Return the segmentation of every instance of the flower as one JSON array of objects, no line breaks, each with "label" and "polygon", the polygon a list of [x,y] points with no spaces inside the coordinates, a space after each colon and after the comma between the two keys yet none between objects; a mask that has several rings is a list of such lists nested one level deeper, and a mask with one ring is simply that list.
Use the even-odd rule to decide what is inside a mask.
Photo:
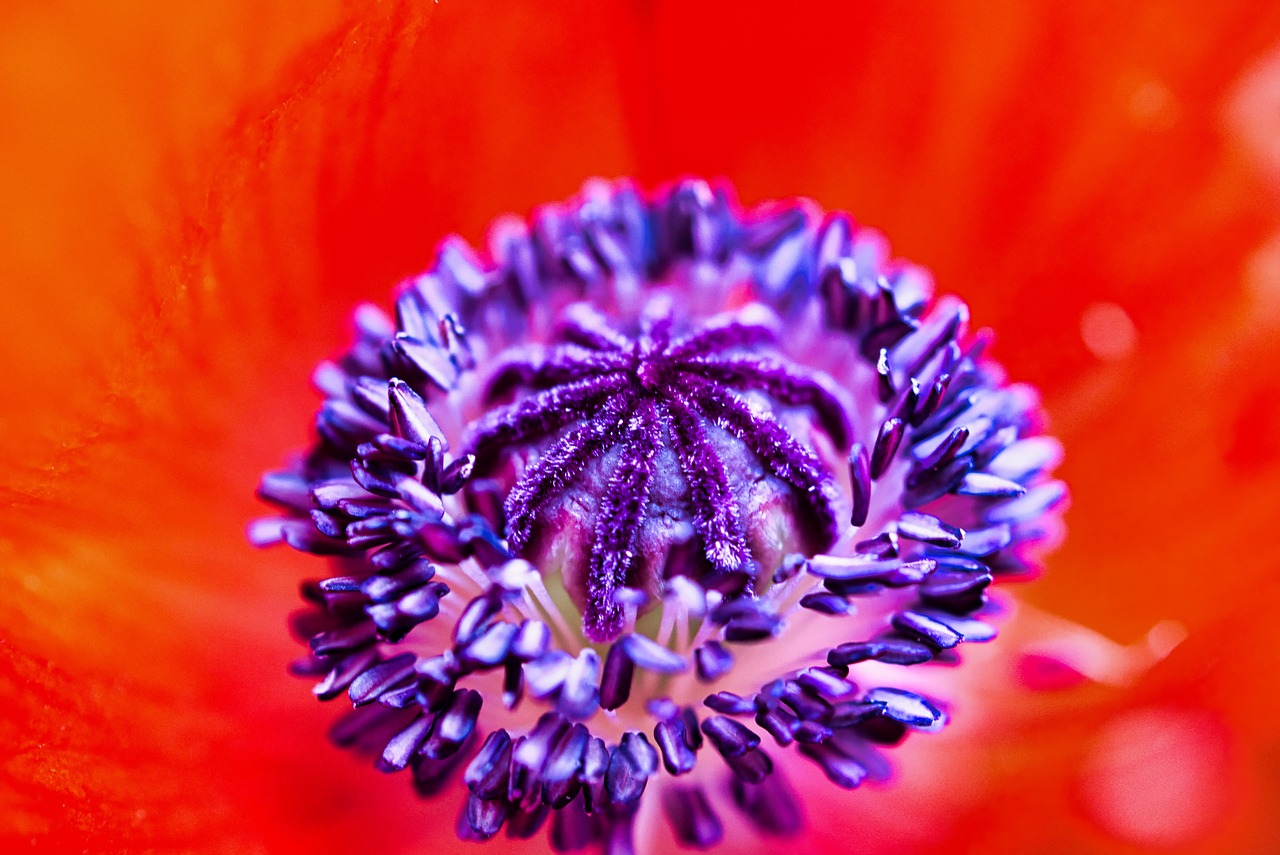
[{"label": "flower", "polygon": [[[5,458],[0,666],[7,759],[0,765],[7,843],[60,850],[323,851],[358,843],[380,851],[469,849],[398,781],[317,748],[332,717],[278,670],[295,648],[278,627],[313,559],[280,553],[271,571],[241,543],[242,522],[258,511],[247,491],[314,408],[304,381],[340,333],[333,321],[425,265],[441,234],[478,238],[491,216],[569,194],[589,175],[635,174],[647,185],[684,172],[729,176],[746,202],[806,194],[882,228],[1001,333],[994,352],[1043,391],[1074,495],[1070,535],[1044,579],[1025,587],[997,645],[974,646],[958,703],[980,712],[898,748],[899,780],[841,798],[824,779],[791,781],[827,817],[794,843],[797,850],[1034,851],[1047,839],[1074,851],[1122,852],[1153,844],[1132,817],[1174,818],[1163,851],[1266,851],[1274,847],[1274,704],[1274,655],[1263,610],[1276,568],[1263,544],[1275,485],[1274,193],[1271,52],[1280,32],[1269,10],[1244,2],[1042,8],[1010,3],[902,14],[890,6],[716,7],[586,5],[547,15],[545,5],[356,3],[351,4],[182,6],[141,2],[93,10],[15,3],[0,12],[0,97],[5,105],[0,334],[6,377],[0,452]],[[1074,688],[1031,694],[1009,678],[1022,649],[1043,650],[1069,638],[1089,680]],[[1089,349],[1079,325],[1091,304],[1118,306],[1132,323],[1131,348]],[[1154,668],[1145,636],[1171,617],[1188,637]],[[1156,723],[1148,757],[1105,753],[1135,723]],[[1040,617],[1046,609],[1136,645],[1125,649]]]},{"label": "flower", "polygon": [[[927,274],[889,258],[880,234],[788,202],[740,213],[726,189],[687,179],[648,203],[629,185],[590,184],[580,198],[494,230],[492,263],[446,241],[431,269],[402,288],[393,321],[371,305],[356,313],[357,341],[341,359],[319,366],[318,443],[296,463],[263,479],[259,493],[287,514],[255,523],[250,539],[336,557],[336,575],[303,587],[311,606],[293,624],[312,655],[298,666],[323,701],[346,695],[356,707],[332,732],[338,744],[371,749],[384,772],[411,768],[418,793],[434,796],[461,778],[469,792],[458,827],[463,839],[529,838],[547,823],[553,848],[570,852],[599,841],[609,852],[634,852],[634,824],[656,798],[678,845],[709,848],[723,841],[727,809],[770,836],[797,832],[803,811],[755,723],[782,750],[793,746],[840,788],[887,775],[880,747],[897,744],[909,729],[936,732],[947,720],[938,703],[894,683],[893,668],[955,661],[959,643],[994,639],[985,590],[996,577],[1027,575],[1030,546],[1055,531],[1064,486],[1048,477],[1062,450],[1039,430],[1036,397],[981,355],[989,336],[968,334],[966,306],[951,298],[932,305]],[[714,748],[725,766],[709,773],[697,756]]]}]

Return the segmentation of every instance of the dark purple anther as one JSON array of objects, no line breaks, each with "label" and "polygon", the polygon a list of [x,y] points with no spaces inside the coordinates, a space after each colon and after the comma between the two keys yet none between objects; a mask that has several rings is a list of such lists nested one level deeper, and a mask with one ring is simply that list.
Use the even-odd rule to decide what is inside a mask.
[{"label": "dark purple anther", "polygon": [[438,347],[417,342],[399,332],[390,342],[390,349],[406,376],[413,375],[412,379],[428,382],[440,391],[448,391],[457,380],[457,372],[446,353]]},{"label": "dark purple anther", "polygon": [[993,554],[1007,546],[1012,542],[1012,530],[1008,524],[1003,523],[986,528],[967,531],[958,550],[966,555],[978,558],[984,558]]},{"label": "dark purple anther", "polygon": [[501,664],[507,655],[517,630],[516,625],[500,621],[491,624],[475,638],[458,650],[457,655],[460,664],[465,668],[474,670],[492,668]]},{"label": "dark purple anther", "polygon": [[922,697],[911,692],[894,688],[879,688],[868,692],[865,701],[884,705],[886,716],[914,728],[928,729],[937,726],[944,720],[945,716],[934,704]]},{"label": "dark purple anther", "polygon": [[456,645],[466,645],[476,638],[485,628],[490,620],[501,611],[501,601],[487,593],[472,600],[463,611],[454,626],[454,641]]},{"label": "dark purple anther", "polygon": [[431,759],[438,759],[446,757],[456,752],[470,735],[475,726],[482,704],[482,697],[477,691],[469,689],[460,689],[455,693],[451,702],[437,717],[434,729],[421,750],[424,756]]},{"label": "dark purple anther", "polygon": [[766,834],[776,836],[788,836],[803,828],[804,821],[797,795],[784,780],[780,772],[775,772],[754,785],[735,777],[731,782],[730,791],[734,804],[738,806],[747,820]]},{"label": "dark purple anther", "polygon": [[619,643],[632,661],[638,667],[661,674],[676,674],[688,670],[689,664],[685,658],[643,635],[631,634],[624,637]]},{"label": "dark purple anther", "polygon": [[358,454],[362,457],[373,459],[410,461],[419,461],[425,459],[428,449],[420,443],[391,434],[384,433],[376,436],[371,443],[363,443],[357,450]]},{"label": "dark purple anther", "polygon": [[458,492],[471,476],[474,470],[475,462],[474,455],[466,454],[449,463],[440,474],[438,478],[440,493],[450,495]]},{"label": "dark purple anther", "polygon": [[990,473],[996,476],[1023,483],[1057,464],[1061,456],[1062,450],[1058,441],[1050,437],[1039,436],[1016,440],[994,457],[987,468]]},{"label": "dark purple anther", "polygon": [[809,571],[814,575],[824,578],[828,587],[841,593],[844,586],[868,583],[875,583],[891,587],[903,587],[921,582],[934,572],[938,562],[933,559],[921,559],[914,561],[902,561],[894,558],[877,559],[846,558],[830,556],[817,556],[809,563]]},{"label": "dark purple anther", "polygon": [[954,613],[954,607],[949,603],[948,610],[938,609],[918,609],[919,613],[925,617],[944,623],[960,635],[965,642],[985,642],[994,639],[998,631],[991,625],[982,620],[969,616],[962,616]]},{"label": "dark purple anther", "polygon": [[964,476],[955,492],[960,495],[966,495],[987,498],[1007,498],[1019,496],[1026,492],[1025,488],[1016,482],[981,472],[970,472]]},{"label": "dark purple anther", "polygon": [[755,705],[752,699],[744,697],[725,691],[706,697],[704,704],[715,711],[729,715],[746,715],[755,711]]},{"label": "dark purple anther", "polygon": [[680,713],[680,718],[684,726],[684,734],[686,743],[690,749],[696,752],[700,750],[703,744],[703,736],[700,729],[700,721],[697,713],[692,706],[684,706]]},{"label": "dark purple anther", "polygon": [[869,461],[869,475],[872,480],[879,479],[887,469],[897,451],[904,432],[904,422],[899,418],[890,418],[881,425],[876,438]]},{"label": "dark purple anther", "polygon": [[527,736],[517,739],[513,746],[509,771],[507,796],[512,802],[519,803],[533,800],[541,790],[540,775],[550,759],[553,747],[570,726],[561,716],[549,712],[542,715]]},{"label": "dark purple anther", "polygon": [[919,588],[922,599],[936,603],[946,603],[951,601],[972,603],[975,608],[982,603],[980,594],[995,578],[989,573],[981,573],[948,571],[936,573]]},{"label": "dark purple anther", "polygon": [[406,709],[418,705],[417,697],[418,691],[416,682],[411,682],[401,686],[387,691],[378,697],[378,702],[384,706],[396,709]]},{"label": "dark purple anther", "polygon": [[649,715],[660,721],[668,720],[674,718],[679,715],[680,709],[670,698],[663,697],[650,699],[646,704],[646,709]]},{"label": "dark purple anther", "polygon": [[410,563],[402,570],[390,576],[370,576],[359,585],[359,589],[374,603],[381,603],[393,600],[431,580],[435,576],[436,568],[424,559],[410,559]]},{"label": "dark purple anther", "polygon": [[680,717],[662,721],[655,726],[654,733],[655,741],[660,752],[664,766],[670,775],[681,775],[692,770],[696,762],[696,756],[690,742],[684,722]]},{"label": "dark purple anther", "polygon": [[499,831],[512,806],[504,799],[484,800],[473,796],[468,799],[465,810],[466,820],[472,830],[480,840],[487,840]]},{"label": "dark purple anther", "polygon": [[800,599],[799,604],[802,608],[831,616],[850,614],[857,610],[845,597],[833,593],[821,592],[814,592],[806,595]]},{"label": "dark purple anther", "polygon": [[385,747],[379,759],[379,768],[386,772],[398,771],[405,768],[428,736],[434,723],[434,716],[425,715],[417,718],[407,727],[392,738]]},{"label": "dark purple anther", "polygon": [[509,710],[515,710],[523,696],[524,684],[524,674],[521,662],[512,658],[505,663],[504,668],[502,690],[502,699],[504,707]]},{"label": "dark purple anther", "polygon": [[506,730],[500,729],[493,732],[486,738],[479,751],[467,768],[463,779],[472,795],[482,799],[492,799],[507,793],[508,771],[511,758],[512,741]]},{"label": "dark purple anther", "polygon": [[331,399],[323,405],[317,419],[317,429],[326,437],[341,445],[354,449],[360,442],[370,440],[385,428],[381,422],[343,400]]},{"label": "dark purple anther", "polygon": [[868,539],[857,542],[854,546],[854,551],[856,555],[869,559],[884,560],[897,557],[900,553],[898,536],[896,530],[890,529]]},{"label": "dark purple anther", "polygon": [[630,696],[631,686],[634,675],[634,665],[622,642],[615,642],[606,654],[600,686],[600,705],[607,710],[614,710],[626,703]]},{"label": "dark purple anther", "polygon": [[893,616],[893,625],[902,632],[916,636],[938,648],[947,649],[954,647],[963,640],[963,636],[947,624],[937,619],[915,611],[904,611]]},{"label": "dark purple anther", "polygon": [[353,476],[359,485],[371,493],[390,498],[395,498],[399,496],[398,483],[407,476],[387,467],[370,462],[364,462],[357,459],[351,462],[350,468]]},{"label": "dark purple anther", "polygon": [[[263,500],[284,508],[299,512],[308,512],[313,506],[312,498],[317,492],[329,487],[331,482],[319,482],[313,486],[308,480],[292,473],[284,472],[271,472],[264,475],[259,482],[256,495]],[[354,495],[363,498],[366,494],[356,485],[351,485],[356,491]],[[323,508],[334,506],[323,504],[318,499],[314,502]],[[345,485],[350,482],[335,482],[340,485]]]},{"label": "dark purple anther", "polygon": [[[324,595],[353,593],[361,590],[361,578],[353,576],[339,576],[318,581],[318,588]],[[304,582],[302,588],[304,597],[309,598],[314,597],[309,591],[310,582]],[[326,602],[330,600],[325,597]]]},{"label": "dark purple anther", "polygon": [[850,701],[834,705],[832,711],[825,721],[826,725],[838,733],[870,719],[884,714],[884,708],[882,704],[867,702]]},{"label": "dark purple anther", "polygon": [[855,686],[847,680],[833,672],[831,668],[816,667],[805,669],[798,674],[796,680],[800,685],[829,699],[836,700],[844,697],[855,690]]},{"label": "dark purple anther", "polygon": [[720,842],[724,835],[724,828],[720,819],[711,806],[702,787],[696,785],[684,786],[671,785],[663,791],[663,808],[670,822],[677,841],[683,846],[701,849],[709,848]]},{"label": "dark purple anther", "polygon": [[918,461],[918,471],[928,473],[937,472],[957,457],[963,447],[968,443],[970,435],[968,427],[959,427],[937,439],[924,442],[917,446],[913,452]]},{"label": "dark purple anther", "polygon": [[731,670],[733,666],[734,657],[727,647],[716,641],[710,641],[698,648],[695,652],[695,661],[698,678],[704,682],[713,682]]},{"label": "dark purple anther", "polygon": [[945,373],[940,375],[929,386],[919,398],[913,411],[908,418],[911,426],[917,428],[924,424],[937,410],[948,388],[951,376]]},{"label": "dark purple anther", "polygon": [[909,424],[909,418],[915,409],[922,393],[922,389],[917,379],[911,378],[908,382],[889,403],[886,412],[886,418],[898,418]]},{"label": "dark purple anther", "polygon": [[438,582],[431,582],[403,596],[395,603],[386,603],[378,605],[370,605],[365,611],[378,629],[378,634],[384,641],[400,641],[414,627],[435,617],[440,611],[440,598],[449,592],[448,587]]},{"label": "dark purple anther", "polygon": [[803,745],[800,749],[801,753],[818,764],[831,782],[844,789],[856,789],[866,777],[867,771],[858,761],[844,755],[832,747],[824,745]]},{"label": "dark purple anther", "polygon": [[721,755],[727,758],[738,756],[759,745],[759,736],[740,723],[722,715],[710,717],[703,721],[701,727],[704,734]]},{"label": "dark purple anther", "polygon": [[353,680],[348,690],[348,694],[353,704],[360,706],[376,700],[384,692],[410,678],[414,673],[415,654],[405,653],[396,656],[365,671]]},{"label": "dark purple anther", "polygon": [[418,532],[424,552],[434,560],[441,563],[456,563],[466,557],[467,551],[463,548],[460,532],[453,526],[441,522],[439,523],[428,523],[422,526]]},{"label": "dark purple anther", "polygon": [[419,659],[414,666],[418,676],[418,700],[426,708],[435,711],[441,710],[453,697],[453,688],[459,673],[456,661],[451,654],[446,654],[426,660]]},{"label": "dark purple anther", "polygon": [[937,546],[953,549],[961,546],[965,534],[963,530],[943,522],[936,517],[918,512],[908,512],[900,516],[897,525],[898,534],[903,537]]},{"label": "dark purple anther", "polygon": [[522,662],[532,661],[543,655],[547,650],[551,640],[551,633],[546,624],[538,620],[526,620],[520,626],[511,644],[510,655],[515,659]]},{"label": "dark purple anther", "polygon": [[900,665],[911,665],[930,661],[933,657],[933,650],[928,645],[904,639],[889,638],[884,640],[844,643],[828,652],[827,657],[829,663],[835,666],[845,666],[868,660],[874,660]]},{"label": "dark purple anther", "polygon": [[657,751],[649,742],[646,736],[640,732],[630,731],[624,734],[620,743],[620,747],[627,752],[635,762],[637,767],[647,775],[653,775],[658,769],[659,756]]},{"label": "dark purple anther", "polygon": [[621,807],[634,803],[644,791],[649,775],[633,755],[619,745],[610,750],[608,765],[604,777],[604,791],[610,805]]},{"label": "dark purple anther", "polygon": [[833,732],[832,728],[816,721],[803,721],[795,728],[794,737],[797,742],[804,744],[817,744],[825,742],[832,736]]},{"label": "dark purple anther", "polygon": [[[391,544],[369,555],[369,562],[376,571],[387,573],[394,573],[398,576],[401,570],[425,573],[428,569],[434,576],[435,568],[422,556],[422,548],[415,540],[410,539]],[[371,582],[380,576],[372,576],[367,581]],[[418,563],[425,564],[425,567],[415,567]],[[368,589],[365,594],[373,595]]]},{"label": "dark purple anther", "polygon": [[1023,495],[997,505],[986,513],[985,518],[988,523],[1014,523],[1038,517],[1053,509],[1066,497],[1066,487],[1058,481],[1031,488]]},{"label": "dark purple anther", "polygon": [[590,648],[583,650],[569,665],[566,671],[557,706],[560,712],[567,717],[574,720],[584,720],[590,717],[598,707],[600,698],[599,688],[600,666],[598,654]]},{"label": "dark purple anther", "polygon": [[750,783],[760,783],[773,772],[773,765],[768,755],[758,748],[753,748],[739,755],[725,757],[726,764],[737,778]]},{"label": "dark purple anther", "polygon": [[610,760],[610,750],[601,739],[593,737],[584,751],[580,776],[583,786],[583,795],[588,812],[593,812],[604,807],[604,781]]},{"label": "dark purple anther", "polygon": [[758,713],[755,719],[757,724],[774,738],[775,742],[781,747],[788,747],[794,740],[794,732],[800,724],[800,719],[780,706],[771,710]]},{"label": "dark purple anther", "polygon": [[526,664],[523,669],[527,688],[533,697],[540,698],[548,696],[562,685],[571,665],[575,660],[561,649],[551,649],[542,656]]},{"label": "dark purple anther", "polygon": [[345,527],[332,515],[319,510],[311,510],[310,515],[317,531],[323,536],[342,540],[346,539]]},{"label": "dark purple anther", "polygon": [[590,731],[582,724],[575,724],[562,734],[552,748],[541,775],[543,784],[542,801],[558,811],[570,803],[577,794],[581,786],[578,774],[590,737]]},{"label": "dark purple anther", "polygon": [[540,802],[530,807],[525,805],[513,806],[513,810],[507,820],[507,833],[510,838],[516,840],[529,839],[539,831],[552,811],[548,804]]},{"label": "dark purple anther", "polygon": [[758,713],[776,709],[781,698],[787,689],[787,679],[777,679],[763,686],[754,698],[753,707]]},{"label": "dark purple anther", "polygon": [[[340,502],[352,500],[358,500],[363,501],[371,498],[367,491],[356,483],[345,479],[320,481],[311,487],[310,494],[316,504],[323,509],[332,510],[338,507]],[[260,489],[260,493],[264,492],[268,485],[265,479]],[[273,495],[264,496],[273,501],[282,501]]]},{"label": "dark purple anther", "polygon": [[800,718],[804,720],[817,720],[825,718],[830,713],[831,705],[815,694],[806,691],[798,682],[788,680],[783,682],[784,690],[780,699],[787,706]]},{"label": "dark purple anther", "polygon": [[865,447],[859,443],[852,447],[849,457],[849,462],[851,481],[851,499],[852,505],[851,524],[856,527],[864,525],[867,521],[870,505],[872,484],[870,469],[870,458]]},{"label": "dark purple anther", "polygon": [[882,348],[879,352],[876,365],[879,398],[881,402],[888,402],[893,396],[895,387],[887,350]]},{"label": "dark purple anther", "polygon": [[336,653],[346,652],[366,647],[375,642],[375,633],[372,624],[360,623],[347,627],[343,627],[318,634],[312,637],[309,643],[312,653],[321,656],[330,656]]},{"label": "dark purple anther", "polygon": [[731,642],[756,642],[771,638],[781,625],[781,619],[753,605],[751,607],[738,610],[727,618],[724,628],[724,639]]}]

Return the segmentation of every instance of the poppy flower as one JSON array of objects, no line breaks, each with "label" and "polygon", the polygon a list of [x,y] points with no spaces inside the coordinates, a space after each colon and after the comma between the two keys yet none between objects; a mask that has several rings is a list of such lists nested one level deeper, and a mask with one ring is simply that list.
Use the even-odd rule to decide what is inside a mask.
[{"label": "poppy flower", "polygon": [[102,13],[18,5],[4,11],[5,331],[6,579],[3,650],[6,842],[51,849],[318,850],[453,847],[454,816],[325,744],[329,716],[281,668],[295,653],[282,627],[300,579],[316,574],[308,556],[256,555],[240,540],[258,473],[305,439],[311,365],[339,350],[346,314],[362,301],[388,305],[393,284],[428,267],[435,244],[452,232],[478,243],[493,216],[569,196],[591,175],[633,175],[648,188],[685,173],[728,176],[746,204],[804,195],[875,226],[999,333],[994,352],[1018,379],[1036,383],[1068,456],[1059,474],[1073,487],[1070,534],[1042,580],[1025,587],[989,663],[970,658],[950,729],[902,745],[896,783],[834,800],[806,779],[794,781],[812,822],[799,847],[922,850],[1265,851],[1275,845],[1272,649],[1264,610],[1276,567],[1264,544],[1277,482],[1275,134],[1278,19],[1247,4],[1029,10],[1012,4],[907,16],[890,6],[687,10],[677,4],[564,10],[365,4],[313,8],[306,18],[263,4],[192,12],[142,4]]}]

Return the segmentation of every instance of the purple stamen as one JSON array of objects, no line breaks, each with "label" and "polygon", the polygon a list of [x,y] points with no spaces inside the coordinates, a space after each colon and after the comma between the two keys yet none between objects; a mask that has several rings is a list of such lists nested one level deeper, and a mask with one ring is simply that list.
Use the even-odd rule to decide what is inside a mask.
[{"label": "purple stamen", "polygon": [[896,453],[904,433],[904,424],[900,418],[890,418],[881,425],[873,447],[869,463],[869,477],[874,480],[878,479],[884,474]]},{"label": "purple stamen", "polygon": [[724,834],[724,827],[719,817],[712,808],[702,786],[673,786],[665,789],[663,795],[663,808],[672,825],[677,841],[684,846],[702,849],[708,848],[720,842]]}]

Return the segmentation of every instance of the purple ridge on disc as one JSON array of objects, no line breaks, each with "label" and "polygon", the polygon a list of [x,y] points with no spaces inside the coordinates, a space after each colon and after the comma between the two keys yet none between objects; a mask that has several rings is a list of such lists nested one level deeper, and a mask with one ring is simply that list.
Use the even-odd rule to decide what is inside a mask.
[{"label": "purple ridge on disc", "polygon": [[812,774],[847,790],[889,777],[888,752],[909,734],[938,731],[953,711],[940,699],[892,685],[900,667],[925,686],[938,663],[958,663],[967,644],[997,639],[993,587],[1037,571],[1038,542],[1055,535],[1067,488],[1051,476],[1062,447],[1045,435],[1036,397],[985,355],[989,333],[969,331],[967,306],[950,295],[934,301],[928,272],[892,257],[882,235],[800,199],[741,209],[729,187],[687,178],[649,196],[625,182],[590,181],[579,197],[495,224],[488,255],[448,238],[429,269],[402,284],[391,316],[371,304],[356,310],[352,347],[315,369],[317,442],[282,470],[264,475],[257,492],[278,514],[249,526],[255,546],[286,545],[329,562],[330,573],[300,585],[305,607],[288,620],[305,653],[289,670],[312,681],[316,697],[352,705],[330,731],[334,744],[367,755],[382,772],[404,771],[423,797],[464,790],[454,828],[463,840],[546,836],[555,851],[635,852],[636,823],[663,820],[680,846],[711,849],[732,830],[774,838],[797,833],[807,812],[787,778]]}]

